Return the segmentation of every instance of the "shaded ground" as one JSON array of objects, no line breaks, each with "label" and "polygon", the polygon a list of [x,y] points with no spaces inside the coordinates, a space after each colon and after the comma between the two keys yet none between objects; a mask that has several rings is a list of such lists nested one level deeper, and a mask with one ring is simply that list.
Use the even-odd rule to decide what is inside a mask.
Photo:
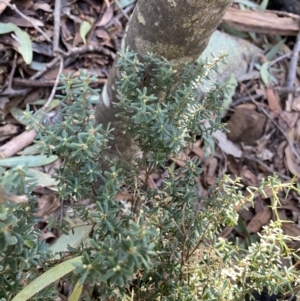
[{"label": "shaded ground", "polygon": [[[15,4],[0,2],[0,153],[6,157],[14,157],[22,155],[38,156],[36,149],[32,144],[35,132],[25,132],[25,126],[20,121],[20,116],[27,104],[34,110],[47,105],[49,118],[54,122],[59,113],[59,104],[55,96],[60,74],[77,76],[79,69],[97,75],[100,88],[104,84],[122,38],[125,25],[134,7],[134,1],[117,1],[113,4],[108,1],[83,0],[85,1],[61,1],[61,9],[54,11],[54,1],[14,1]],[[300,176],[300,121],[299,70],[295,37],[287,37],[286,41],[279,36],[274,36],[272,26],[259,25],[259,33],[243,33],[234,28],[236,23],[228,23],[219,29],[242,36],[263,49],[262,54],[247,61],[248,69],[244,76],[239,82],[224,121],[228,122],[229,133],[221,139],[211,140],[216,149],[213,153],[209,144],[205,141],[200,140],[189,146],[179,159],[170,159],[171,164],[182,165],[185,158],[197,156],[202,160],[203,173],[197,181],[200,195],[207,196],[209,185],[215,185],[215,178],[225,173],[241,177],[245,186],[257,186],[262,179],[274,173],[283,181],[293,181],[297,183]],[[224,229],[223,237],[234,236],[255,241],[262,226],[267,224],[274,217],[270,206],[272,202],[266,190],[266,198],[256,197],[254,208],[247,210],[239,210],[240,222],[236,228]],[[48,182],[41,182],[36,191],[40,196],[38,216],[58,216],[61,205],[55,195],[55,183],[51,182],[50,177],[54,169],[62,163],[58,160],[50,164],[43,162],[37,170],[43,173]],[[281,219],[294,221],[284,225],[284,232],[293,237],[300,236],[300,217],[299,194],[293,192],[285,196],[284,192],[279,197],[283,207],[279,211]],[[153,174],[149,186],[155,188],[163,182],[164,173]],[[55,240],[60,234],[45,231],[44,238],[49,242]],[[292,22],[300,17],[287,14],[286,18]],[[291,24],[291,28],[286,28],[286,32],[295,33]],[[29,35],[29,41],[24,35],[24,31]],[[234,8],[239,11],[239,6],[235,4]],[[293,247],[298,247],[295,241]]]}]

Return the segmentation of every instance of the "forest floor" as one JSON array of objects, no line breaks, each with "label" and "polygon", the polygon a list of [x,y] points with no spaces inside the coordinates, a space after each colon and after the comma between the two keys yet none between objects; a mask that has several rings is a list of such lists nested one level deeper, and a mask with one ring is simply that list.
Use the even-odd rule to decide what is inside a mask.
[{"label": "forest floor", "polygon": [[[14,5],[8,0],[0,2],[0,152],[7,158],[23,157],[24,163],[33,156],[40,161],[40,166],[36,169],[44,175],[37,190],[40,196],[38,216],[55,216],[55,212],[60,212],[61,203],[55,196],[55,190],[50,178],[54,171],[62,163],[59,159],[54,162],[45,162],[36,151],[34,144],[35,133],[26,131],[19,117],[28,104],[33,111],[50,102],[49,117],[54,119],[59,111],[59,103],[55,96],[56,87],[60,85],[59,76],[70,74],[75,77],[79,75],[79,70],[98,76],[97,86],[103,87],[121,42],[126,24],[134,8],[135,0],[113,1],[108,0],[56,1],[62,5],[54,10],[54,1],[14,1]],[[213,152],[208,148],[207,141],[200,140],[189,146],[180,159],[197,156],[201,159],[203,172],[198,181],[199,190],[202,196],[208,195],[209,187],[215,185],[215,179],[225,173],[241,178],[246,190],[246,186],[258,186],[262,179],[274,174],[283,182],[294,182],[297,187],[300,176],[300,70],[298,63],[298,53],[300,49],[299,16],[288,12],[271,12],[262,7],[256,12],[252,7],[259,7],[255,1],[244,1],[248,6],[235,3],[225,17],[218,30],[241,37],[261,49],[259,54],[247,61],[247,70],[243,76],[239,76],[237,86],[224,119],[230,132],[220,138],[214,137],[210,143],[216,147]],[[224,232],[224,236],[237,236],[255,241],[263,226],[268,224],[273,217],[270,197],[267,192],[265,197],[256,197],[253,208],[239,210],[240,220],[239,225]],[[278,195],[282,206],[279,211],[280,219],[294,222],[284,224],[284,232],[292,237],[300,237],[300,194],[294,191],[287,194],[283,193]],[[163,173],[153,174],[152,184],[154,188],[163,181]],[[45,231],[44,238],[48,241],[54,241],[59,234]],[[170,164],[181,165],[182,160],[170,160]]]}]

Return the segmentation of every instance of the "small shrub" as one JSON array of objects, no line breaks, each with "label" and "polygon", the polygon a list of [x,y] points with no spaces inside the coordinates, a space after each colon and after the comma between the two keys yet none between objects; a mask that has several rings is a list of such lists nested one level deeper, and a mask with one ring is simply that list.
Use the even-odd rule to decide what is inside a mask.
[{"label": "small shrub", "polygon": [[[39,132],[36,140],[42,153],[59,155],[63,162],[56,174],[58,197],[73,206],[73,214],[84,225],[91,225],[92,229],[88,239],[83,240],[77,248],[71,247],[58,258],[41,239],[36,224],[35,212],[37,205],[34,192],[35,182],[24,166],[0,170],[2,196],[0,200],[0,296],[7,300],[53,300],[59,296],[56,283],[61,277],[74,288],[70,300],[115,300],[242,300],[246,294],[267,289],[269,293],[294,294],[294,290],[298,291],[299,273],[294,267],[292,261],[300,259],[285,244],[291,239],[282,233],[280,221],[274,221],[262,231],[259,241],[245,249],[235,242],[221,238],[219,234],[224,227],[237,224],[238,216],[235,208],[253,200],[255,194],[268,187],[272,189],[275,200],[277,192],[283,189],[295,189],[291,184],[281,184],[276,177],[271,177],[262,183],[261,187],[250,189],[247,196],[243,195],[240,180],[224,175],[210,191],[209,197],[202,199],[197,193],[195,179],[202,173],[198,160],[187,160],[184,167],[175,169],[166,164],[170,155],[176,155],[197,136],[205,137],[224,126],[220,123],[220,112],[226,85],[218,84],[208,93],[202,103],[196,103],[197,88],[201,82],[224,56],[210,64],[203,62],[194,66],[183,65],[175,70],[171,62],[149,55],[141,62],[134,53],[127,51],[120,53],[119,67],[120,77],[118,84],[120,116],[143,151],[143,158],[128,166],[112,161],[110,169],[101,173],[101,156],[113,134],[113,129],[93,126],[92,96],[99,92],[89,87],[95,78],[82,74],[79,78],[63,77],[63,95],[61,99],[61,122],[50,124],[42,110],[32,114],[28,109],[24,115],[24,121]],[[145,170],[145,180],[154,171],[163,168],[168,172],[162,187],[155,190],[148,189],[141,180],[139,170]],[[125,187],[132,194],[131,208],[125,201],[117,202],[116,196]],[[152,72],[148,89],[142,88],[146,69]],[[81,199],[90,199],[91,208],[75,205]],[[56,227],[67,233],[71,227],[67,224],[56,223]],[[103,186],[97,188],[93,185],[99,177],[103,178]],[[282,262],[287,258],[291,264],[288,269]],[[20,197],[26,198],[24,203],[16,202]]]}]

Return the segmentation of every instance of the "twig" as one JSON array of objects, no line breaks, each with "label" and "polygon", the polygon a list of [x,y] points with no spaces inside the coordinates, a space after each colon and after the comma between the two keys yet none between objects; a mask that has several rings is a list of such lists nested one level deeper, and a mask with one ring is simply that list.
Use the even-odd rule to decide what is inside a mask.
[{"label": "twig", "polygon": [[234,107],[238,105],[248,101],[251,100],[251,96],[254,99],[258,99],[262,97],[262,95],[255,94],[255,95],[248,96],[240,98],[235,100],[231,103],[230,107]]},{"label": "twig", "polygon": [[[116,16],[107,24],[106,24],[105,28],[109,28],[110,26],[116,22],[120,22],[118,21],[123,17],[123,13],[122,12],[120,13]],[[127,14],[127,16],[129,12],[132,11],[135,5],[136,4],[132,4],[130,5],[124,9],[123,8],[123,12]]]},{"label": "twig", "polygon": [[296,42],[293,49],[290,63],[288,76],[287,80],[286,87],[291,88],[294,86],[296,75],[296,73],[298,62],[300,47],[300,30],[297,36]]},{"label": "twig", "polygon": [[130,18],[128,15],[123,9],[120,5],[119,1],[117,0],[115,0],[115,2],[122,14],[128,21]]},{"label": "twig", "polygon": [[60,47],[59,49],[60,31],[60,26],[61,8],[61,1],[59,0],[55,0],[54,17],[54,24],[53,43],[53,53],[55,53],[59,52]]},{"label": "twig", "polygon": [[15,51],[13,63],[11,71],[8,82],[8,89],[11,90],[12,88],[13,79],[16,67],[17,54]]},{"label": "twig", "polygon": [[286,87],[275,87],[274,89],[281,93],[295,93],[300,92],[300,87],[294,87],[290,88]]},{"label": "twig", "polygon": [[47,64],[44,68],[32,76],[31,75],[30,80],[33,80],[39,78],[41,76],[56,64],[60,59],[60,57],[55,57],[52,61]]},{"label": "twig", "polygon": [[49,36],[44,32],[33,22],[17,8],[15,4],[11,4],[3,0],[0,0],[0,2],[2,2],[13,10],[17,13],[23,18],[31,24],[37,31],[43,35],[48,42],[51,42],[51,40]]},{"label": "twig", "polygon": [[288,53],[287,53],[280,56],[276,58],[269,64],[269,68],[271,67],[282,60],[286,58],[290,58],[288,57],[292,56],[292,52]]},{"label": "twig", "polygon": [[[251,156],[243,155],[242,157],[255,162],[257,163],[267,170],[271,173],[275,173],[275,171],[266,164],[260,160],[256,158]],[[277,170],[276,173],[276,174],[282,178],[282,179],[290,181],[291,179],[290,177],[278,172]]]},{"label": "twig", "polygon": [[[110,55],[113,59],[116,55],[111,51],[106,48],[99,46],[85,45],[85,46],[77,48],[73,48],[73,49],[67,52],[62,52],[61,56],[62,55],[64,59],[70,56],[87,53],[90,52],[100,52],[105,54],[106,55]],[[31,75],[30,80],[33,80],[39,78],[51,68],[56,65],[56,63],[60,60],[60,56],[57,56],[50,62],[41,70],[32,76]]]},{"label": "twig", "polygon": [[58,73],[53,87],[50,95],[47,101],[43,107],[42,109],[43,111],[47,111],[48,108],[55,95],[56,91],[59,81],[60,76],[63,70],[64,61],[62,57],[60,57],[60,65]]},{"label": "twig", "polygon": [[[36,80],[26,79],[18,78],[14,78],[13,80],[13,84],[20,87],[34,87],[32,88],[39,87],[53,87],[54,83],[55,85],[55,80],[42,80],[44,79]],[[105,84],[106,80],[105,78],[98,78],[95,82],[91,83],[91,86],[100,85],[101,85]],[[59,81],[59,84],[61,84],[61,81]]]}]

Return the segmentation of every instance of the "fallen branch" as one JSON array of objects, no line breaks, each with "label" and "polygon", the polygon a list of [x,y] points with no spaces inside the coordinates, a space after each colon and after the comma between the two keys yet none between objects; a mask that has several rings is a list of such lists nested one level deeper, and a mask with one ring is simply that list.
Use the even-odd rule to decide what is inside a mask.
[{"label": "fallen branch", "polygon": [[300,16],[294,14],[268,10],[264,11],[245,10],[245,11],[234,8],[230,8],[226,13],[223,18],[223,22],[236,29],[240,31],[262,33],[266,34],[291,35],[296,36],[300,29]]},{"label": "fallen branch", "polygon": [[8,142],[0,147],[0,158],[6,158],[11,157],[28,146],[32,143],[36,135],[37,134],[35,130],[30,130],[32,131],[25,131]]}]

